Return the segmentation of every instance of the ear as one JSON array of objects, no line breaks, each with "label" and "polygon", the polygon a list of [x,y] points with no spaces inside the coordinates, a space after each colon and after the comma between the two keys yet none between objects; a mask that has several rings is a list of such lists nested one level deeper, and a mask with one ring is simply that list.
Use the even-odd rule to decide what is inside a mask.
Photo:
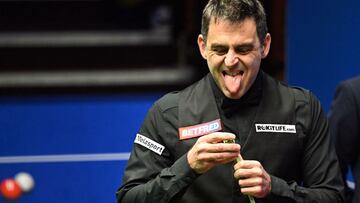
[{"label": "ear", "polygon": [[266,57],[268,54],[270,50],[271,39],[271,35],[268,33],[267,33],[264,40],[262,54],[262,58],[266,58]]},{"label": "ear", "polygon": [[200,34],[198,37],[197,41],[199,49],[201,54],[204,59],[207,59],[206,48],[206,43],[204,38],[203,35]]}]

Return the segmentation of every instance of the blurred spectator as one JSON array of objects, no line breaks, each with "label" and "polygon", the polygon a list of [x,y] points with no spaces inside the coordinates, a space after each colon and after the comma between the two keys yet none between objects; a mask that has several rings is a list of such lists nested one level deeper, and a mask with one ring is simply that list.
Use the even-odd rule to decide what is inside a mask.
[{"label": "blurred spectator", "polygon": [[350,167],[355,181],[355,191],[354,191],[346,185],[346,202],[360,203],[360,187],[356,187],[356,186],[360,181],[360,149],[358,145],[360,141],[360,76],[349,79],[340,83],[337,88],[330,112],[330,128],[331,132],[334,137],[336,150],[338,155],[343,178],[346,183],[349,166]]}]

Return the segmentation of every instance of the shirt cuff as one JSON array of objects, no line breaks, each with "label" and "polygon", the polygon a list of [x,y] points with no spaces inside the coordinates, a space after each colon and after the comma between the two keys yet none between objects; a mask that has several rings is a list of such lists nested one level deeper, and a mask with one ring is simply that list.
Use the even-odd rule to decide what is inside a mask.
[{"label": "shirt cuff", "polygon": [[292,198],[293,196],[293,192],[290,187],[288,183],[284,180],[275,176],[271,176],[271,195],[281,196],[283,197]]},{"label": "shirt cuff", "polygon": [[191,181],[197,178],[199,175],[194,172],[190,167],[188,163],[187,156],[187,154],[185,154],[179,158],[172,166],[170,170],[171,170],[172,173],[181,179],[183,178],[188,181]]}]

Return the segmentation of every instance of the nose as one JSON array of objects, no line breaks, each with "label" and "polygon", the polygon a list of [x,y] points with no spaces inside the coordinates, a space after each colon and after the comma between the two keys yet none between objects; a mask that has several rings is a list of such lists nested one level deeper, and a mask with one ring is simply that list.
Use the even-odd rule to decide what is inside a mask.
[{"label": "nose", "polygon": [[225,59],[224,61],[225,65],[230,67],[233,66],[238,63],[240,59],[238,57],[235,53],[229,50],[230,51],[226,54]]}]

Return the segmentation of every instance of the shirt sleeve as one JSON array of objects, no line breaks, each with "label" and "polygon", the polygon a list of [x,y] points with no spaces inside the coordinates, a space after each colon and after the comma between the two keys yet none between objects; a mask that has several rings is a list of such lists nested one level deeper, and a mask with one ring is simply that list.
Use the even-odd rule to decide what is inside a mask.
[{"label": "shirt sleeve", "polygon": [[166,133],[164,129],[169,128],[168,123],[163,117],[164,112],[162,112],[156,103],[150,110],[140,130],[139,134],[165,147],[161,154],[161,155],[139,144],[134,144],[128,164],[124,174],[123,184],[117,192],[117,196],[118,202],[127,203],[138,203],[142,202],[150,203],[154,202],[158,203],[163,202],[167,202],[179,195],[192,183],[197,176],[188,164],[186,153],[175,161],[168,149],[168,141],[164,140]]},{"label": "shirt sleeve", "polygon": [[297,108],[297,118],[307,130],[305,130],[306,138],[304,145],[304,149],[302,161],[303,181],[304,182],[298,183],[294,181],[288,182],[278,177],[272,176],[272,190],[270,198],[278,197],[288,199],[286,202],[307,203],[340,203],[344,201],[343,196],[343,182],[341,178],[340,171],[334,148],[331,143],[327,118],[321,108],[319,101],[310,92],[308,102],[304,103],[300,102]]}]

